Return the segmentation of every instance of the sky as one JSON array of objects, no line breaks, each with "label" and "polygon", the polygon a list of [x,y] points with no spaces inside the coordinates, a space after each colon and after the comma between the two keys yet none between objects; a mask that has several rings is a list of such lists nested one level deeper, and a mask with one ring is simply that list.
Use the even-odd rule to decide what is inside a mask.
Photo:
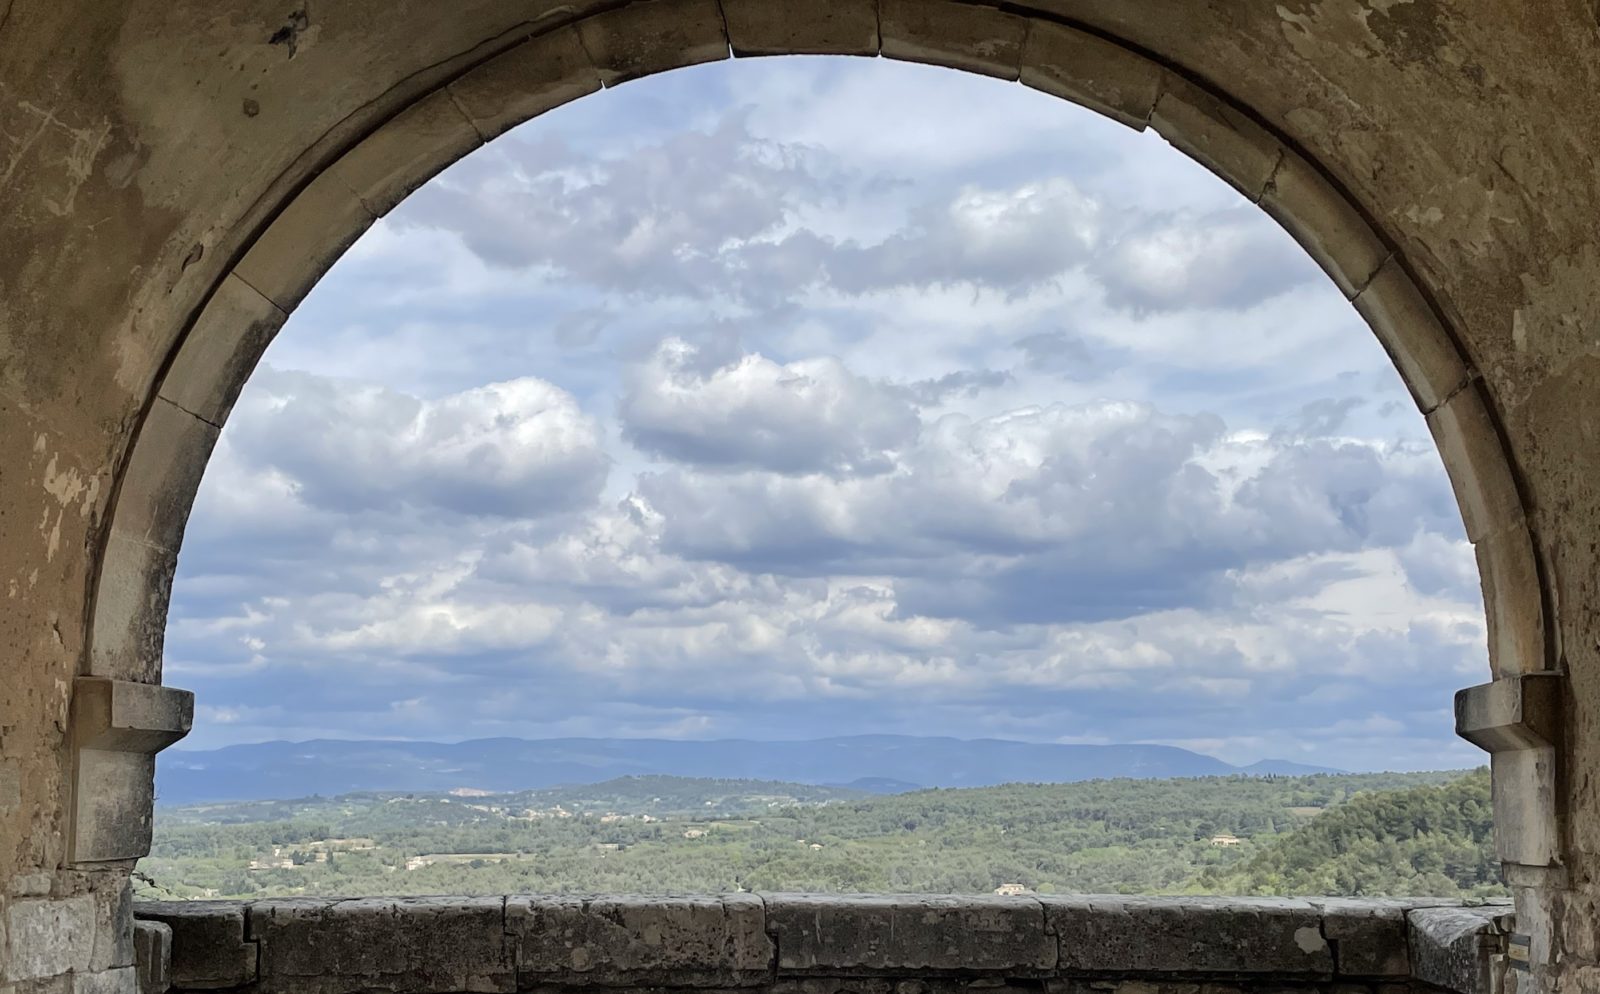
[{"label": "sky", "polygon": [[1260,210],[1163,142],[1016,84],[883,60],[788,58],[722,62],[632,82],[548,113],[459,162],[378,223],[323,279],[267,352],[226,426],[187,527],[168,629],[164,679],[198,693],[191,749],[270,739],[546,737],[803,738],[868,732],[1179,745],[1242,764],[1270,756],[1355,770],[1476,765],[1480,754],[1451,735],[1451,693],[1488,673],[1475,561],[1427,428],[1377,342],[1327,278]]}]

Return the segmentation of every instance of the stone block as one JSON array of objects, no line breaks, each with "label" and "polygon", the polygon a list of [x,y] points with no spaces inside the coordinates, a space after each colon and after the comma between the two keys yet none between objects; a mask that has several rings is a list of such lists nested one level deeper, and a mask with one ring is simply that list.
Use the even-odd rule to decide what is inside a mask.
[{"label": "stone block", "polygon": [[72,994],[139,994],[137,973],[133,965],[100,972],[75,973],[72,978]]},{"label": "stone block", "polygon": [[1558,805],[1556,780],[1557,758],[1555,748],[1535,748],[1495,753],[1491,755],[1493,818],[1496,853],[1503,862],[1538,867],[1550,866],[1561,859],[1561,838],[1557,817]]},{"label": "stone block", "polygon": [[1488,752],[1495,753],[1541,748],[1557,744],[1561,737],[1564,678],[1554,671],[1506,677],[1459,691],[1455,699],[1455,721],[1457,734]]},{"label": "stone block", "polygon": [[191,729],[193,718],[193,696],[191,692],[156,684],[92,677],[79,677],[74,683],[72,717],[74,745],[89,749],[128,752],[153,753],[181,739]]},{"label": "stone block", "polygon": [[1355,308],[1368,323],[1400,372],[1419,408],[1425,415],[1466,384],[1469,373],[1462,354],[1397,258],[1389,258],[1352,302]]},{"label": "stone block", "polygon": [[1348,300],[1354,298],[1370,281],[1390,255],[1389,250],[1350,201],[1302,157],[1286,151],[1263,191],[1259,205],[1285,228],[1330,277]]},{"label": "stone block", "polygon": [[1510,677],[1540,672],[1546,664],[1544,613],[1542,586],[1535,561],[1532,539],[1524,522],[1519,522],[1478,541],[1474,549],[1484,596],[1491,664],[1497,677]]},{"label": "stone block", "polygon": [[21,981],[14,983],[0,983],[0,994],[72,994],[72,974],[63,974],[52,977]]},{"label": "stone block", "polygon": [[1036,977],[1051,974],[1057,962],[1057,947],[1038,902],[1030,899],[981,897],[785,895],[766,895],[768,927],[777,943],[779,976],[798,974],[930,972],[936,974],[997,973],[1013,977]]},{"label": "stone block", "polygon": [[[193,694],[154,684],[81,676],[75,681],[70,720],[73,755],[73,772],[69,856],[75,864],[139,858],[149,852],[154,798],[154,753],[187,735],[193,720]],[[131,947],[114,952],[125,961],[107,965],[131,964]]]},{"label": "stone block", "polygon": [[154,921],[137,921],[132,930],[139,994],[165,994],[171,985],[172,930],[167,924]]},{"label": "stone block", "polygon": [[[764,994],[1041,994],[1055,990],[1053,981],[1021,978],[1014,980],[998,976],[950,976],[942,977],[923,974],[914,977],[898,976],[799,976],[781,977],[762,989]],[[1181,994],[1197,994],[1190,990]]]},{"label": "stone block", "polygon": [[119,885],[111,887],[100,886],[96,891],[96,932],[94,952],[91,958],[90,970],[98,972],[135,964],[133,902],[132,887],[123,877]]},{"label": "stone block", "polygon": [[607,87],[662,71],[729,58],[730,53],[720,8],[716,0],[645,0],[586,18],[576,24],[580,38],[603,84]]},{"label": "stone block", "polygon": [[1416,903],[1394,900],[1324,898],[1310,901],[1323,915],[1323,933],[1333,950],[1336,974],[1342,977],[1383,978],[1404,978],[1410,976],[1406,913]]},{"label": "stone block", "polygon": [[175,988],[204,990],[236,987],[253,981],[257,975],[257,946],[246,940],[246,905],[239,902],[217,901],[189,902],[134,902],[135,919],[142,923],[158,923],[167,926],[171,933],[170,983]]},{"label": "stone block", "polygon": [[1170,73],[1164,76],[1161,93],[1150,116],[1150,125],[1171,144],[1207,167],[1253,202],[1259,201],[1284,152],[1280,142],[1253,120],[1207,91]]},{"label": "stone block", "polygon": [[1411,960],[1415,979],[1460,994],[1495,994],[1493,957],[1502,951],[1504,939],[1495,919],[1506,910],[1502,907],[1490,908],[1456,908],[1417,909],[1407,914]]},{"label": "stone block", "polygon": [[331,169],[317,175],[288,202],[246,252],[232,272],[287,314],[295,308],[325,272],[377,219],[353,189]]},{"label": "stone block", "polygon": [[287,318],[283,311],[231,272],[217,288],[182,342],[172,364],[162,382],[159,395],[173,405],[213,425],[224,425],[242,386]]},{"label": "stone block", "polygon": [[93,676],[153,683],[160,681],[166,618],[178,552],[175,548],[158,547],[113,529],[107,543],[96,588],[92,639],[90,649],[90,672]]},{"label": "stone block", "polygon": [[95,940],[96,906],[92,894],[59,899],[43,898],[12,901],[6,912],[6,937],[9,943],[9,957],[0,961],[1,976],[8,981],[20,981],[51,977],[71,971],[88,971],[93,956]]},{"label": "stone block", "polygon": [[886,57],[954,68],[1014,81],[1020,78],[1022,43],[1028,26],[1020,17],[989,7],[970,5],[950,0],[880,0],[881,53]]},{"label": "stone block", "polygon": [[876,0],[789,0],[780,4],[767,0],[721,0],[731,49],[735,56],[799,54],[875,55],[879,52],[878,10]]},{"label": "stone block", "polygon": [[516,991],[516,973],[505,928],[504,898],[421,898],[263,900],[249,905],[246,936],[259,945],[259,993],[264,994],[331,994],[357,990],[427,994],[434,992],[476,992],[488,994]]},{"label": "stone block", "polygon": [[1306,901],[1262,898],[1150,898],[1096,897],[1042,898],[1049,927],[1060,945],[1060,971],[1102,974],[1213,973],[1250,975],[1271,974],[1302,977],[1327,977],[1333,974],[1333,953],[1322,932],[1321,914]]},{"label": "stone block", "polygon": [[602,88],[599,76],[573,27],[564,26],[533,37],[472,70],[449,85],[450,95],[486,141],[549,110]]},{"label": "stone block", "polygon": [[654,986],[733,987],[765,984],[770,978],[774,956],[773,943],[766,933],[764,907],[759,897],[731,895],[723,897],[603,898],[509,898],[506,907],[506,929],[514,944],[520,986],[551,984],[616,986],[644,984]]},{"label": "stone block", "polygon": [[1479,385],[1473,384],[1455,393],[1427,416],[1428,426],[1438,448],[1458,502],[1468,538],[1476,542],[1523,521],[1521,503],[1500,438]]},{"label": "stone block", "polygon": [[1021,83],[1087,107],[1141,132],[1146,128],[1158,94],[1162,72],[1157,64],[1123,47],[1090,34],[1040,20],[1029,25],[1021,57]]},{"label": "stone block", "polygon": [[441,89],[429,94],[396,115],[359,142],[329,169],[357,195],[370,213],[382,217],[433,176],[481,145],[484,139],[447,90]]},{"label": "stone block", "polygon": [[159,683],[168,598],[177,555],[193,499],[221,429],[159,397],[151,405],[140,428],[118,494],[109,539],[96,589],[89,671],[94,676],[144,683]]},{"label": "stone block", "polygon": [[158,399],[151,406],[139,430],[118,500],[113,526],[117,532],[158,548],[179,548],[193,497],[219,433],[218,427],[169,402]]}]

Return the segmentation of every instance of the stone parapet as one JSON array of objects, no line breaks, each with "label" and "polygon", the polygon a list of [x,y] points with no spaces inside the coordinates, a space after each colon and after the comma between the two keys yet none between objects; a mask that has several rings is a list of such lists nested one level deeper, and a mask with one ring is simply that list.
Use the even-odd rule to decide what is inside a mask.
[{"label": "stone parapet", "polygon": [[1214,987],[1234,994],[1302,991],[1324,994],[1396,994],[1429,988],[1468,994],[1496,994],[1504,964],[1499,948],[1509,927],[1510,906],[1467,907],[1448,901],[1081,896],[1041,897],[742,895],[698,897],[382,898],[140,903],[135,915],[170,930],[170,969],[165,971],[172,991],[237,991],[241,994],[510,994],[606,990],[761,991],[773,994],[951,994],[969,991],[1062,994],[1193,994]]},{"label": "stone parapet", "polygon": [[1481,908],[1451,907],[1419,908],[1408,915],[1408,937],[1412,952],[1413,975],[1419,980],[1440,989],[1485,993],[1501,990],[1506,966],[1506,945],[1514,917],[1510,906],[1490,906]]}]

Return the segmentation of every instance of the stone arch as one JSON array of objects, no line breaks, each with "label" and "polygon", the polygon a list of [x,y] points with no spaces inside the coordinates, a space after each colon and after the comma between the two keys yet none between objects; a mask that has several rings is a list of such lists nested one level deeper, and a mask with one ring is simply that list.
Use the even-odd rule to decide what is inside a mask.
[{"label": "stone arch", "polygon": [[[1342,172],[1269,124],[1268,117],[1181,65],[1106,29],[1001,3],[954,0],[812,0],[777,6],[764,0],[643,0],[585,14],[560,13],[482,44],[446,68],[406,80],[303,154],[289,176],[219,242],[234,248],[190,312],[156,376],[117,474],[89,601],[87,675],[116,684],[158,684],[170,585],[187,515],[209,455],[236,397],[265,347],[322,274],[372,224],[438,171],[517,124],[599,89],[670,69],[730,57],[795,54],[878,56],[929,63],[1016,81],[1082,105],[1139,130],[1151,128],[1266,210],[1308,251],[1377,334],[1428,421],[1454,489],[1482,574],[1494,682],[1457,705],[1464,735],[1496,751],[1496,811],[1503,859],[1540,867],[1554,862],[1561,848],[1555,818],[1554,734],[1523,712],[1555,706],[1541,696],[1561,662],[1551,621],[1556,601],[1530,531],[1528,503],[1493,397],[1445,311],[1425,288],[1398,240],[1337,178]],[[125,764],[91,776],[80,763],[74,792],[75,860],[137,857],[140,842],[103,825],[106,797],[121,812],[149,783],[124,783],[92,798],[87,786],[147,775],[146,766]]]}]

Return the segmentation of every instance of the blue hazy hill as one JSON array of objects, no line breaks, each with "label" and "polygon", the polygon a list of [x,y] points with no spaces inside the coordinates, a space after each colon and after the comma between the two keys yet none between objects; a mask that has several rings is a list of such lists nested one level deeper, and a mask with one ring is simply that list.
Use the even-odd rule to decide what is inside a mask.
[{"label": "blue hazy hill", "polygon": [[916,787],[973,787],[1015,782],[1069,782],[1107,778],[1162,778],[1249,774],[1302,775],[1340,771],[1273,760],[1242,767],[1181,748],[1157,745],[1070,745],[987,739],[885,735],[869,735],[796,741],[612,739],[581,738],[543,739],[490,738],[451,743],[378,740],[271,741],[209,750],[172,750],[160,756],[156,778],[158,799],[163,805],[340,794],[355,791],[440,791],[466,787],[497,792],[599,782],[625,776],[671,775],[681,777],[776,780],[808,784],[861,785],[860,789],[888,793]]}]

